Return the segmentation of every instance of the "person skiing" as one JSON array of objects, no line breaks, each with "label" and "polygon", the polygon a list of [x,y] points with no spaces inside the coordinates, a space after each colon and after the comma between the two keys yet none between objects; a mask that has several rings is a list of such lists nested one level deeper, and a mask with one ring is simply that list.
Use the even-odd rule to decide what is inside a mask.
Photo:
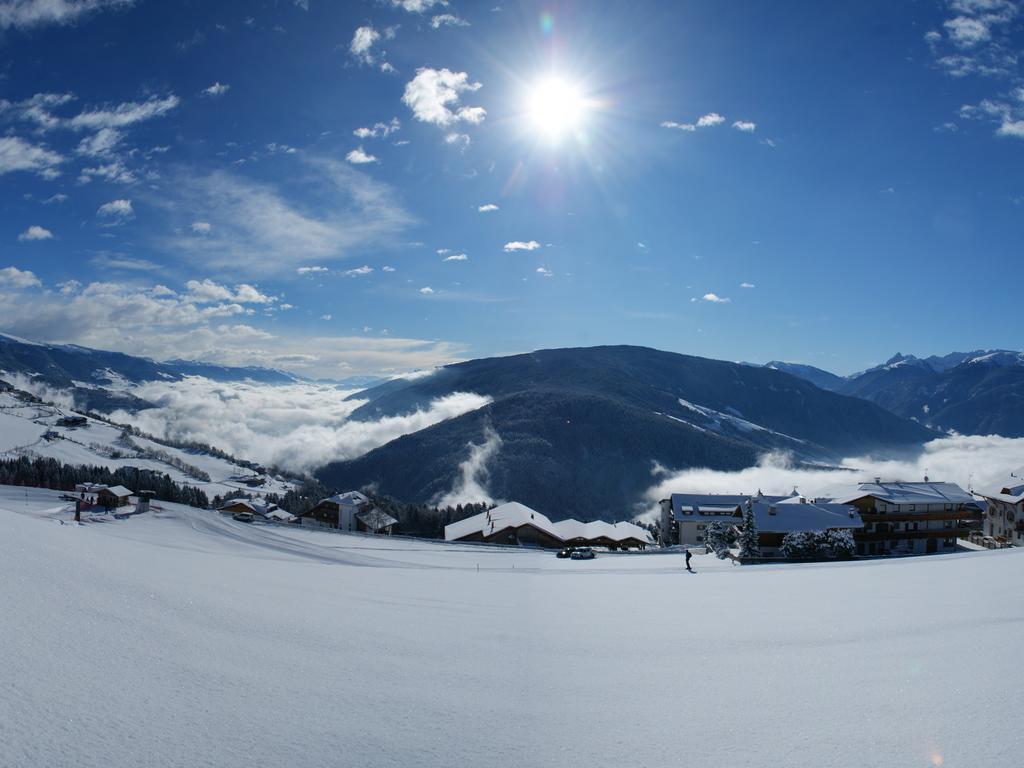
[{"label": "person skiing", "polygon": [[691,562],[692,553],[688,548],[685,552],[685,562],[686,570],[693,573],[691,566]]}]

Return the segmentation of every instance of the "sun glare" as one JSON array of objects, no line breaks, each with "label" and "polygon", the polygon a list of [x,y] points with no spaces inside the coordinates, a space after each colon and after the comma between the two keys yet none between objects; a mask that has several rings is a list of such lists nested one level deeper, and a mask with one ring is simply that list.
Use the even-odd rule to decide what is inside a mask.
[{"label": "sun glare", "polygon": [[556,141],[580,128],[587,112],[587,103],[580,89],[560,78],[552,76],[540,81],[532,86],[528,91],[528,114],[531,125],[537,132],[550,141]]}]

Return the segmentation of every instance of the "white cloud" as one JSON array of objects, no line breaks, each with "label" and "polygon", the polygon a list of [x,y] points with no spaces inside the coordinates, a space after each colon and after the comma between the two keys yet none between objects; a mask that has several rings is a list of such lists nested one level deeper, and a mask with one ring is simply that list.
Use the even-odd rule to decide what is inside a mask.
[{"label": "white cloud", "polygon": [[320,316],[320,320],[325,321],[329,321],[333,319],[333,316],[330,314],[324,314]]},{"label": "white cloud", "polygon": [[116,199],[100,206],[97,211],[97,216],[117,223],[125,221],[134,217],[134,210],[131,200],[127,199]]},{"label": "white cloud", "polygon": [[346,156],[346,160],[350,163],[358,165],[365,164],[369,164],[378,162],[378,158],[371,154],[365,152],[362,147],[360,147],[349,152]]},{"label": "white cloud", "polygon": [[309,11],[309,0],[294,0],[294,5],[304,11]]},{"label": "white cloud", "polygon": [[476,124],[481,123],[487,114],[483,107],[459,106],[461,94],[475,92],[482,86],[479,82],[470,82],[467,72],[454,72],[445,68],[439,70],[425,67],[417,70],[417,74],[405,87],[403,101],[412,111],[417,120],[446,127],[460,121]]},{"label": "white cloud", "polygon": [[143,102],[127,102],[109,107],[82,112],[67,121],[68,127],[77,130],[87,129],[96,131],[106,128],[122,128],[163,115],[176,108],[181,101],[174,93],[162,98],[153,96]]},{"label": "white cloud", "polygon": [[42,201],[43,205],[57,204],[65,202],[68,198],[67,194],[60,193],[56,193],[48,198]]},{"label": "white cloud", "polygon": [[436,6],[441,6],[443,7],[448,5],[448,0],[389,0],[392,7],[399,8],[412,13],[422,13]]},{"label": "white cloud", "polygon": [[191,231],[195,234],[204,235],[211,233],[212,228],[210,223],[205,221],[194,221],[190,226]]},{"label": "white cloud", "polygon": [[702,127],[712,127],[720,125],[725,122],[725,118],[721,115],[715,112],[711,112],[700,117],[695,125],[699,128]]},{"label": "white cloud", "polygon": [[205,279],[201,281],[189,280],[185,285],[187,292],[183,300],[198,304],[221,302],[226,302],[242,304],[269,304],[276,301],[276,297],[266,295],[254,286],[247,284],[237,284],[233,290],[209,279]]},{"label": "white cloud", "polygon": [[123,134],[114,128],[104,127],[92,136],[83,138],[79,143],[76,152],[81,155],[96,156],[100,157],[109,155],[122,140]]},{"label": "white cloud", "polygon": [[746,289],[750,289],[755,288],[755,284],[748,282],[742,282],[740,285],[741,288]]},{"label": "white cloud", "polygon": [[18,235],[18,240],[23,242],[28,241],[35,241],[48,240],[54,237],[53,233],[49,230],[37,225],[31,225],[23,232]]},{"label": "white cloud", "polygon": [[23,289],[28,288],[41,287],[41,283],[34,273],[28,270],[22,270],[13,266],[9,266],[4,268],[0,268],[0,287],[7,287],[15,289]]},{"label": "white cloud", "polygon": [[0,5],[0,29],[13,28],[25,29],[46,24],[71,24],[91,13],[107,9],[124,8],[132,6],[136,0],[4,0]]},{"label": "white cloud", "polygon": [[[285,189],[249,180],[223,170],[207,175],[179,173],[149,200],[172,220],[170,230],[182,234],[157,237],[155,244],[169,251],[184,253],[206,268],[244,269],[250,273],[293,272],[299,265],[344,259],[351,249],[390,244],[414,219],[397,202],[392,188],[337,160],[303,156],[303,171],[290,180],[287,195]],[[217,223],[210,235],[200,238],[186,234],[188,223],[200,218]]]},{"label": "white cloud", "polygon": [[354,130],[353,133],[357,138],[364,139],[386,137],[401,129],[401,124],[398,117],[393,117],[388,123],[378,122],[371,127],[361,127]]},{"label": "white cloud", "polygon": [[484,213],[488,212],[499,211],[499,205],[489,203],[478,206],[478,212]]},{"label": "white cloud", "polygon": [[430,24],[432,28],[437,29],[443,26],[460,27],[466,27],[470,26],[468,22],[454,14],[446,13],[436,15],[431,18]]},{"label": "white cloud", "polygon": [[503,247],[504,252],[532,251],[540,248],[541,246],[538,241],[533,240],[528,241],[515,241],[507,242]]},{"label": "white cloud", "polygon": [[435,293],[434,289],[428,286],[419,289],[419,293],[423,295],[430,295]]},{"label": "white cloud", "polygon": [[304,266],[296,269],[297,274],[301,275],[317,273],[324,273],[329,271],[326,267],[320,266]]},{"label": "white cloud", "polygon": [[489,477],[488,465],[499,452],[502,446],[502,441],[498,433],[488,425],[484,432],[484,440],[482,444],[469,443],[469,457],[459,465],[459,473],[453,487],[448,493],[439,496],[432,501],[436,506],[443,507],[471,503],[491,503],[495,501],[486,488]]},{"label": "white cloud", "polygon": [[136,182],[135,176],[118,158],[108,163],[96,166],[86,167],[81,170],[78,181],[83,184],[91,182],[93,177],[98,177],[110,182],[128,184]]},{"label": "white cloud", "polygon": [[756,129],[756,123],[748,121],[738,120],[732,123],[732,127],[737,130],[744,132],[748,132],[753,133]]},{"label": "white cloud", "polygon": [[59,174],[57,166],[64,162],[64,157],[58,153],[38,145],[32,144],[16,136],[0,137],[0,175],[18,171],[25,171],[34,172],[47,177],[52,177]]},{"label": "white cloud", "polygon": [[373,51],[373,47],[381,38],[381,34],[376,29],[368,25],[357,28],[354,33],[349,46],[349,50],[352,56],[357,59],[360,63],[367,65],[373,65],[376,61]]},{"label": "white cloud", "polygon": [[457,254],[453,254],[448,256],[443,259],[444,262],[451,262],[464,261],[468,260],[468,256],[464,253]]},{"label": "white cloud", "polygon": [[395,272],[396,270],[395,268],[391,266],[386,265],[382,267],[382,271],[387,272]]},{"label": "white cloud", "polygon": [[130,257],[123,254],[101,252],[90,260],[91,264],[105,270],[121,270],[147,272],[156,271],[160,269],[159,265],[149,260]]},{"label": "white cloud", "polygon": [[177,382],[152,382],[133,388],[133,393],[157,405],[137,414],[116,413],[115,419],[135,424],[144,431],[179,440],[195,440],[214,445],[233,454],[296,472],[310,471],[331,461],[355,458],[394,439],[478,409],[490,403],[490,398],[470,393],[455,393],[432,401],[425,407],[407,415],[387,417],[372,421],[350,419],[351,412],[367,401],[358,399],[346,400],[353,392],[327,385],[303,384],[268,386],[249,383],[217,383],[199,377]]},{"label": "white cloud", "polygon": [[223,84],[218,81],[201,91],[201,95],[208,97],[218,97],[223,95],[229,91],[231,87],[229,84]]},{"label": "white cloud", "polygon": [[553,272],[550,270],[543,267],[538,267],[535,272],[545,277],[549,277],[547,278],[553,277]]},{"label": "white cloud", "polygon": [[691,123],[681,123],[674,121],[663,121],[660,123],[660,127],[691,132],[696,130],[696,126]]},{"label": "white cloud", "polygon": [[991,32],[987,23],[980,19],[960,16],[944,22],[944,26],[952,42],[960,48],[972,48],[991,39]]},{"label": "white cloud", "polygon": [[348,277],[361,277],[370,274],[374,271],[373,268],[367,265],[346,270],[343,274]]},{"label": "white cloud", "polygon": [[721,304],[726,303],[730,303],[731,299],[725,297],[721,297],[714,293],[709,292],[705,294],[701,297],[703,301],[711,303],[716,303]]}]

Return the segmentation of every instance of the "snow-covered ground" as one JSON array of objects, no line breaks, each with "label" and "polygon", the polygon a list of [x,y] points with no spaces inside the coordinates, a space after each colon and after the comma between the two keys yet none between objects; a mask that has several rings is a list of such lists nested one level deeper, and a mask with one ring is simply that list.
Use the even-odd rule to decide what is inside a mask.
[{"label": "snow-covered ground", "polygon": [[[110,468],[133,467],[169,474],[175,482],[200,488],[211,497],[215,495],[230,496],[240,491],[252,494],[273,493],[284,494],[292,484],[264,474],[264,485],[251,489],[240,478],[253,476],[253,471],[216,456],[177,449],[140,437],[132,437],[133,442],[147,451],[146,456],[121,442],[121,428],[89,418],[86,425],[72,428],[57,425],[62,416],[81,415],[61,406],[26,403],[11,393],[0,393],[0,457],[11,457],[20,455],[49,457],[70,465],[92,465]],[[209,475],[210,482],[200,480],[179,468],[153,456],[155,451],[166,454]],[[53,439],[43,437],[48,431]],[[123,454],[118,458],[113,457],[117,453]]]},{"label": "snow-covered ground", "polygon": [[693,576],[682,571],[678,554],[608,554],[590,562],[562,561],[545,552],[366,537],[239,523],[210,512],[172,505],[125,520],[75,525],[54,491],[0,487],[0,766],[677,766],[1016,766],[1024,744],[1018,721],[1022,686],[1012,664],[1024,640],[1024,550],[1008,550],[835,565],[736,567],[698,555]]}]

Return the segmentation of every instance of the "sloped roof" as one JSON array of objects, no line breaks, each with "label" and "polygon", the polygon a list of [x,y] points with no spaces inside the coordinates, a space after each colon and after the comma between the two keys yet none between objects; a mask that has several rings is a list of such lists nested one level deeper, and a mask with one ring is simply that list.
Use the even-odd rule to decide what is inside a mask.
[{"label": "sloped roof", "polygon": [[360,505],[368,502],[370,500],[365,495],[358,491],[350,491],[337,494],[321,501],[330,501],[340,505]]},{"label": "sloped roof", "polygon": [[943,482],[866,482],[858,484],[856,491],[847,491],[836,495],[832,500],[837,503],[846,503],[868,496],[893,504],[976,504],[974,497],[955,483]]},{"label": "sloped roof", "polygon": [[356,518],[362,522],[370,529],[375,532],[396,524],[400,521],[392,516],[375,507],[375,508],[362,512],[356,514]]},{"label": "sloped roof", "polygon": [[821,531],[831,528],[841,528],[858,529],[863,527],[863,521],[854,507],[845,504],[823,503],[770,503],[758,502],[753,505],[754,517],[759,533],[785,533],[801,531]]},{"label": "sloped roof", "polygon": [[276,507],[265,513],[266,518],[287,522],[291,522],[297,519],[296,516],[282,509]]},{"label": "sloped roof", "polygon": [[105,491],[118,497],[131,496],[133,492],[121,485],[106,487],[100,489],[96,492]]},{"label": "sloped roof", "polygon": [[624,522],[614,524],[601,521],[586,523],[573,519],[552,522],[546,515],[517,502],[508,502],[488,511],[445,526],[445,539],[451,541],[460,539],[479,533],[487,538],[504,530],[529,525],[562,542],[579,538],[590,540],[605,538],[617,542],[633,539],[648,543],[653,542],[649,532],[639,526]]},{"label": "sloped roof", "polygon": [[735,515],[737,508],[741,514],[748,500],[775,503],[789,498],[785,496],[765,496],[759,492],[753,496],[746,494],[671,494],[670,500],[673,517],[678,518],[682,515],[692,515],[695,508],[705,515],[713,514],[727,517]]},{"label": "sloped roof", "polygon": [[1019,477],[1011,477],[1010,481],[1001,486],[993,487],[977,491],[977,494],[987,498],[1014,504],[1020,503],[1024,498],[1024,484]]}]

